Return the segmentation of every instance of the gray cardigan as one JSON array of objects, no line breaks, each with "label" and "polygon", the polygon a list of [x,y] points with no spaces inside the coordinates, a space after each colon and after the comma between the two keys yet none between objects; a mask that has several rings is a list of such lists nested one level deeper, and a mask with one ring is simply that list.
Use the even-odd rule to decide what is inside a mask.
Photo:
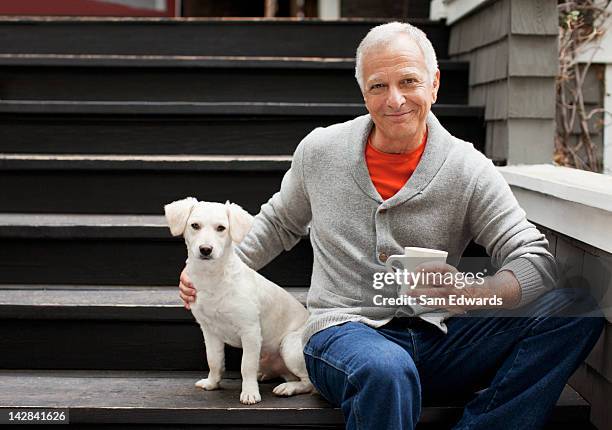
[{"label": "gray cardigan", "polygon": [[427,143],[420,162],[408,182],[392,197],[383,201],[371,181],[364,157],[366,141],[373,124],[369,114],[324,128],[317,128],[304,138],[295,151],[291,166],[283,178],[280,191],[274,194],[255,218],[253,228],[236,250],[241,259],[254,270],[259,270],[284,250],[289,250],[304,236],[310,235],[314,256],[311,284],[307,298],[307,307],[311,313],[303,337],[304,345],[315,332],[349,321],[360,321],[373,327],[380,327],[396,316],[418,316],[446,331],[444,320],[449,312],[420,306],[382,307],[364,305],[363,299],[371,293],[374,273],[385,270],[381,255],[401,254],[405,245],[448,250],[447,263],[456,266],[470,239],[484,246],[495,268],[512,271],[521,286],[521,307],[552,287],[556,280],[556,265],[545,238],[526,218],[507,184],[491,162],[470,144],[449,134],[433,114],[429,112]]}]

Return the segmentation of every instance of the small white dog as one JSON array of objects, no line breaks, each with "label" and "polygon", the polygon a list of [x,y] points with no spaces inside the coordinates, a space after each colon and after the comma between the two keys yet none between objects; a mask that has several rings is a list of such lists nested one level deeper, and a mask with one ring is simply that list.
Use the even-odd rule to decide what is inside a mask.
[{"label": "small white dog", "polygon": [[196,301],[190,307],[203,332],[209,369],[208,378],[197,381],[195,385],[206,390],[218,389],[225,367],[224,344],[243,348],[241,367],[242,381],[241,403],[252,404],[261,401],[258,380],[280,376],[287,381],[275,387],[273,391],[276,395],[289,396],[314,391],[305,366],[301,336],[304,325],[309,315],[307,310],[289,293],[248,267],[234,252],[234,244],[239,243],[251,228],[253,217],[236,204],[225,203],[199,202],[191,197],[165,205],[165,215],[173,236],[183,235],[188,250],[187,273],[196,289]]}]

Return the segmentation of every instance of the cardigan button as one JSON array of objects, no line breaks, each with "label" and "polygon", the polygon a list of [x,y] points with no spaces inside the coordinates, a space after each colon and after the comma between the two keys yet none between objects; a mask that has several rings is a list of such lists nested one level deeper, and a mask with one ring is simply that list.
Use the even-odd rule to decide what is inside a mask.
[{"label": "cardigan button", "polygon": [[379,260],[384,263],[388,258],[387,254],[383,253],[380,253],[379,256]]}]

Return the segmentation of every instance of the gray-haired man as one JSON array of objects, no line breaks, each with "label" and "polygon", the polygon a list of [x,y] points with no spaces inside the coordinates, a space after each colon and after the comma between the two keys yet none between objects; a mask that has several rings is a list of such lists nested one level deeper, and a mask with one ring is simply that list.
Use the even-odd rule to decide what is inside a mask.
[{"label": "gray-haired man", "polygon": [[[590,299],[573,290],[555,289],[555,262],[544,236],[528,222],[506,183],[490,161],[469,144],[450,135],[430,111],[441,83],[435,53],[424,33],[408,24],[390,23],[373,28],[357,50],[356,76],[369,114],[344,123],[314,130],[299,143],[279,191],[262,207],[251,231],[236,252],[253,269],[260,269],[282,251],[292,248],[302,236],[309,235],[314,254],[313,272],[308,298],[309,319],[304,335],[304,353],[311,381],[323,396],[342,409],[348,429],[413,429],[418,421],[423,400],[465,399],[467,405],[457,428],[540,428],[545,421],[570,375],[591,350],[603,327],[602,317],[563,318],[559,315]],[[499,298],[503,306],[441,306],[440,310],[423,306],[379,307],[364,305],[374,274],[381,271],[386,258],[409,245],[448,251],[448,264],[431,264],[421,267],[428,273],[457,274],[456,266],[470,239],[484,246],[498,270],[482,284],[461,288],[461,295],[482,299]],[[429,284],[420,286],[418,293],[443,299],[459,293],[456,285]],[[179,289],[187,307],[194,294],[183,272]],[[450,317],[466,310],[471,317]]]}]

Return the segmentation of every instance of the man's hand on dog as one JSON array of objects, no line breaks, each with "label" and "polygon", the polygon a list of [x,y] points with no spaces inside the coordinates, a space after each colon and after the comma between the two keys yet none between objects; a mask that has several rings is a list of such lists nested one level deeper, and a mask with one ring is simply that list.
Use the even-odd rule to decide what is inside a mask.
[{"label": "man's hand on dog", "polygon": [[195,302],[196,291],[193,285],[190,281],[188,277],[186,271],[186,267],[181,273],[180,277],[179,288],[179,294],[184,303],[184,305],[187,310],[190,310],[190,302]]}]

